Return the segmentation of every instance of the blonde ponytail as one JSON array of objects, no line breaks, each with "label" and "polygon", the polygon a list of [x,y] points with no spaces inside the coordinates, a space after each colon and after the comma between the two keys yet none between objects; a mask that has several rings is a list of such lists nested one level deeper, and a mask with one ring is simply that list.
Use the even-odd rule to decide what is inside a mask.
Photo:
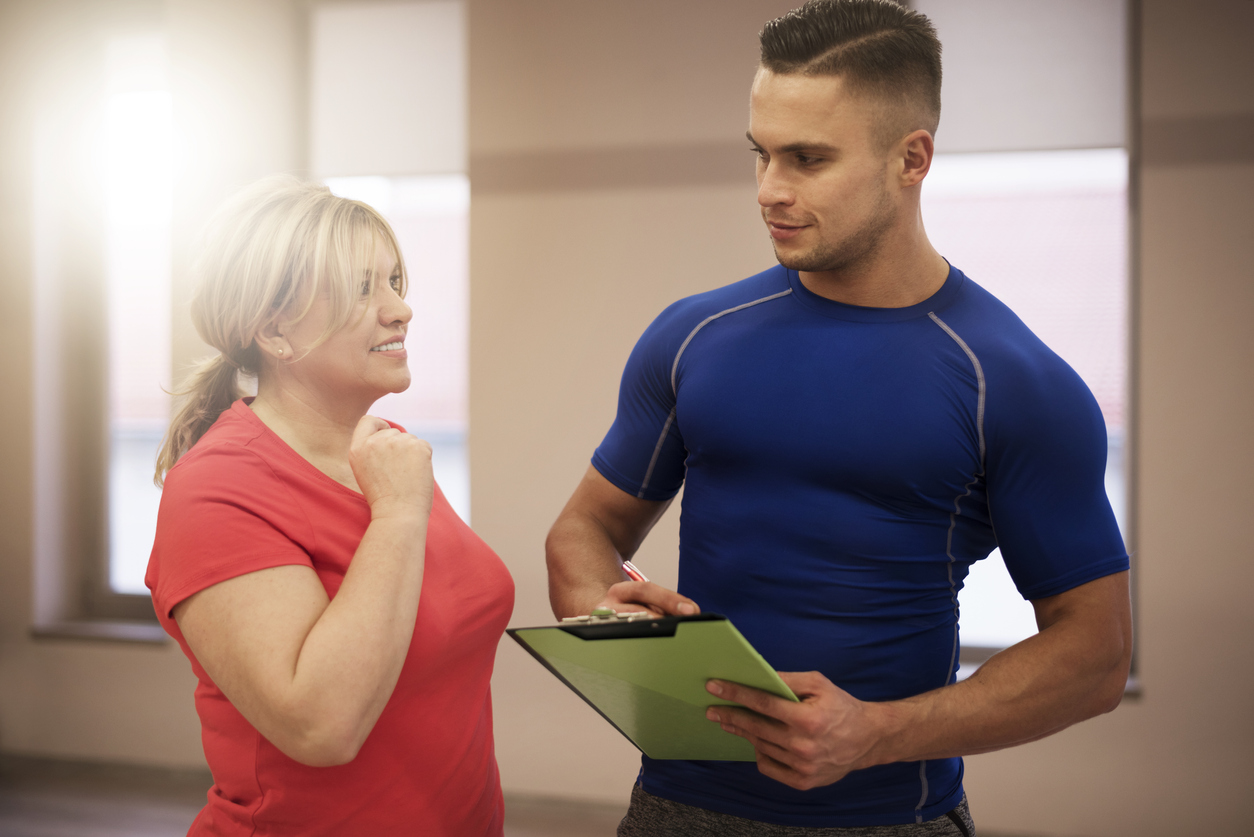
[{"label": "blonde ponytail", "polygon": [[184,389],[173,394],[184,399],[174,416],[158,454],[154,482],[159,487],[163,485],[165,475],[185,452],[192,447],[226,409],[243,395],[239,382],[239,368],[224,355],[219,354],[198,364],[189,375]]},{"label": "blonde ponytail", "polygon": [[239,375],[256,377],[265,374],[254,339],[263,327],[280,315],[294,324],[307,314],[315,294],[326,294],[330,313],[324,331],[315,345],[346,325],[362,295],[362,282],[389,281],[372,275],[378,241],[395,257],[401,275],[400,294],[405,295],[407,276],[395,235],[381,215],[366,204],[333,195],[326,186],[287,175],[274,175],[244,188],[220,208],[206,229],[201,257],[195,268],[197,289],[191,303],[191,320],[201,338],[220,353],[194,368],[179,395],[185,399],[173,418],[157,458],[154,482],[160,487],[167,473],[233,402],[243,396]]}]

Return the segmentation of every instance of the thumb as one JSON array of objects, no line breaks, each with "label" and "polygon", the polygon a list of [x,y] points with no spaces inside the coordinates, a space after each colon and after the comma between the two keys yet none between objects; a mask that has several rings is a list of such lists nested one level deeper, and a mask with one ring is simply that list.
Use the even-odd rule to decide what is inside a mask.
[{"label": "thumb", "polygon": [[356,447],[366,439],[378,432],[382,430],[389,429],[390,425],[384,420],[375,416],[365,415],[360,419],[355,428],[350,444],[351,447]]}]

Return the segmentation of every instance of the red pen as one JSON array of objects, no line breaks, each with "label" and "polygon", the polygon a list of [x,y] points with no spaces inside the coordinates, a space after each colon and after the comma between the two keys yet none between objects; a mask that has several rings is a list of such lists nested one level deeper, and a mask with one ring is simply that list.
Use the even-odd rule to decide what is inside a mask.
[{"label": "red pen", "polygon": [[628,560],[622,561],[622,569],[632,580],[642,582],[648,582],[649,580],[643,573]]}]

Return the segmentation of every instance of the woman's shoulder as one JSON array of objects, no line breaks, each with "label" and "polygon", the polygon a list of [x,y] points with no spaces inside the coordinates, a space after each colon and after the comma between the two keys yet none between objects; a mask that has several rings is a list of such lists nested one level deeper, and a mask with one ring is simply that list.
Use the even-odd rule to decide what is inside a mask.
[{"label": "woman's shoulder", "polygon": [[280,479],[273,453],[265,443],[266,428],[257,421],[249,422],[238,411],[252,412],[241,401],[225,411],[203,436],[174,465],[166,476],[163,494],[179,494],[225,482],[232,485],[252,486]]}]

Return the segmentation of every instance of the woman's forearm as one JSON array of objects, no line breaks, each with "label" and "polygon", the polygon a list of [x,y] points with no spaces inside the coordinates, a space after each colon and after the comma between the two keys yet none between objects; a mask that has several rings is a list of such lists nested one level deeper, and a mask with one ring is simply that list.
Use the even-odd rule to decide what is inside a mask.
[{"label": "woman's forearm", "polygon": [[341,586],[304,639],[292,663],[288,711],[281,713],[294,721],[293,732],[302,742],[301,749],[309,749],[338,764],[352,759],[377,720],[397,683],[413,635],[424,572],[427,521],[388,518],[372,522],[361,542]]}]

